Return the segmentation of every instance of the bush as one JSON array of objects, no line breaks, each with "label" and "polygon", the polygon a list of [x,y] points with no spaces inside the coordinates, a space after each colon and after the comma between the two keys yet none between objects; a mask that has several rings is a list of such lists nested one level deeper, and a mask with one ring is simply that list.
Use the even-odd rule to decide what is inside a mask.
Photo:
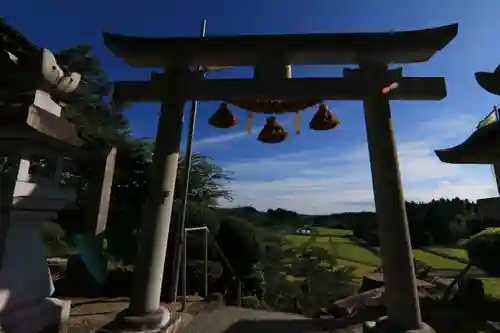
[{"label": "bush", "polygon": [[465,244],[465,249],[467,250],[470,263],[484,270],[489,274],[495,276],[500,276],[500,262],[498,259],[500,256],[500,228],[488,228],[471,237]]},{"label": "bush", "polygon": [[[238,276],[243,277],[254,272],[254,264],[260,261],[261,253],[261,247],[257,235],[256,228],[246,220],[234,217],[229,217],[221,221],[219,231],[216,237],[218,244]],[[230,274],[227,270],[222,275]]]},{"label": "bush", "polygon": [[[204,290],[204,262],[201,260],[189,260],[187,263],[187,284],[188,294],[193,294],[198,293],[203,294]],[[208,264],[208,290],[210,294],[213,290],[217,280],[221,277],[223,269],[221,263],[217,262],[209,261]],[[179,279],[179,284],[181,283]]]},{"label": "bush", "polygon": [[67,257],[75,252],[72,246],[67,243],[65,239],[65,233],[63,229],[56,223],[52,222],[46,222],[42,224],[41,230],[42,240],[44,244],[44,253],[47,258],[54,257]]}]

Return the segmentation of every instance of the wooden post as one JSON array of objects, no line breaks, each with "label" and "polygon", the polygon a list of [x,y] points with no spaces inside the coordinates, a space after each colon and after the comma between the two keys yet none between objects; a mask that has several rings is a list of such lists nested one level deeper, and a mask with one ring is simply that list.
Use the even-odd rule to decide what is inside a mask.
[{"label": "wooden post", "polygon": [[392,125],[389,98],[381,92],[384,85],[384,77],[387,72],[387,66],[362,66],[371,93],[363,101],[365,117],[375,203],[378,221],[378,227],[385,284],[385,302],[388,312],[389,320],[399,327],[406,330],[416,330],[422,328],[422,324],[420,312],[409,232],[399,168],[397,152]]},{"label": "wooden post", "polygon": [[183,309],[185,309],[187,302],[187,235],[188,235],[185,229],[184,229],[182,234],[183,242],[182,240],[181,259],[182,257],[181,274],[181,286],[182,290],[181,293],[182,301],[182,305]]},{"label": "wooden post", "polygon": [[235,278],[237,286],[237,307],[241,307],[242,303],[242,284],[240,280],[236,277]]},{"label": "wooden post", "polygon": [[494,176],[497,188],[498,194],[500,194],[500,163],[495,163],[494,165],[493,163],[493,168]]},{"label": "wooden post", "polygon": [[88,214],[87,218],[88,230],[92,232],[96,236],[100,235],[105,231],[107,222],[111,192],[113,181],[117,149],[113,146],[106,154],[102,156],[102,162],[99,160],[99,165],[96,170],[96,173],[91,185],[89,196],[90,200]]},{"label": "wooden post", "polygon": [[209,273],[208,266],[208,232],[209,232],[208,228],[204,230],[204,297],[208,297],[208,271]]}]

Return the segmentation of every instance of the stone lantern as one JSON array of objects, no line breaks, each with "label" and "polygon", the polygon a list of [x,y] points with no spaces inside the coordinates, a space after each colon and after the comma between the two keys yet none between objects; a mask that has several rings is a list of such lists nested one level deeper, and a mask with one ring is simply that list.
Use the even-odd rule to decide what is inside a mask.
[{"label": "stone lantern", "polygon": [[[77,73],[66,73],[59,67],[53,54],[49,50],[36,48],[8,25],[0,20],[0,156],[8,156],[11,171],[10,176],[3,171],[0,182],[1,193],[0,238],[0,319],[3,330],[8,333],[21,332],[25,333],[36,332],[46,329],[59,331],[69,319],[70,302],[52,298],[54,287],[44,254],[40,231],[42,223],[57,218],[57,211],[76,199],[76,191],[64,185],[64,171],[66,160],[63,156],[69,156],[83,145],[74,125],[61,118],[64,105],[61,101],[67,94],[74,93],[81,85],[81,76]],[[54,166],[49,174],[37,175],[34,171],[34,156],[43,156],[45,161],[52,161]]]}]

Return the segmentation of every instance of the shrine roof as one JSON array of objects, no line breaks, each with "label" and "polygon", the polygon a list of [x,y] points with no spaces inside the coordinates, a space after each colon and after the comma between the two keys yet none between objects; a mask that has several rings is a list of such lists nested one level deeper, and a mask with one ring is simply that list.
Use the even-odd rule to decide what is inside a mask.
[{"label": "shrine roof", "polygon": [[124,59],[129,65],[137,67],[167,67],[179,59],[190,64],[208,67],[217,66],[243,66],[254,65],[262,60],[263,55],[280,55],[290,64],[314,65],[329,64],[355,64],[368,61],[378,61],[386,63],[410,63],[427,61],[438,51],[444,48],[458,34],[458,23],[434,28],[410,31],[379,33],[357,33],[261,35],[188,37],[138,37],[107,33],[103,34],[104,43],[115,55]]},{"label": "shrine roof", "polygon": [[500,121],[496,121],[475,131],[474,133],[462,143],[454,147],[437,150],[435,152],[439,159],[444,163],[457,164],[493,164],[499,161],[500,153]]}]

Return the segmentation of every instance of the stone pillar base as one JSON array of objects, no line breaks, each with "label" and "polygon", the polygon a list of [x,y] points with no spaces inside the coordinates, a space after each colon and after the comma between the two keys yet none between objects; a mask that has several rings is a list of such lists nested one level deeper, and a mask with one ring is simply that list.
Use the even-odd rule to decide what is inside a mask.
[{"label": "stone pillar base", "polygon": [[170,311],[165,307],[161,306],[157,311],[138,316],[130,314],[128,309],[119,314],[113,322],[99,330],[98,333],[134,333],[138,332],[149,333],[160,333],[167,332],[171,319]]},{"label": "stone pillar base", "polygon": [[379,318],[377,321],[370,321],[363,323],[363,332],[366,333],[435,333],[435,330],[426,323],[422,323],[421,328],[413,330],[408,330],[402,329],[390,321],[390,320],[387,316]]},{"label": "stone pillar base", "polygon": [[20,308],[4,311],[1,315],[1,320],[2,328],[5,333],[65,333],[67,329],[67,325],[69,320],[71,305],[71,301],[60,300],[55,298],[47,298],[34,304],[28,304]]}]

